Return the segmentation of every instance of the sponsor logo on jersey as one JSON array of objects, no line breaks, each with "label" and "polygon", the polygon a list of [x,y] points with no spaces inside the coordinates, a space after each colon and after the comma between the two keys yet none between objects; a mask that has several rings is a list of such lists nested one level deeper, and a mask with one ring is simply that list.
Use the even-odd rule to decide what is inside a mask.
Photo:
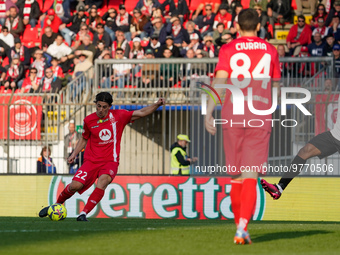
[{"label": "sponsor logo on jersey", "polygon": [[106,119],[103,120],[103,119],[98,120],[97,123],[97,124],[106,122],[107,120],[108,122],[108,118]]},{"label": "sponsor logo on jersey", "polygon": [[104,129],[100,131],[99,134],[99,138],[103,141],[108,141],[111,137],[111,131],[107,129]]},{"label": "sponsor logo on jersey", "polygon": [[96,128],[100,126],[98,125],[94,126],[90,128]]}]

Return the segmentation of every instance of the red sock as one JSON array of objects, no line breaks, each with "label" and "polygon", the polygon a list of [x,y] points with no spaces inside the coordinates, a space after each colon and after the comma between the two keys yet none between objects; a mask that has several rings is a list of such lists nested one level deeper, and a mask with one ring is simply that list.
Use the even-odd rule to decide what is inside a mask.
[{"label": "red sock", "polygon": [[97,188],[95,188],[95,189],[91,195],[90,196],[83,210],[83,212],[85,212],[87,214],[99,203],[103,196],[105,192],[104,190]]},{"label": "red sock", "polygon": [[241,227],[245,230],[247,230],[247,226],[249,222],[254,211],[255,206],[256,202],[256,191],[257,179],[252,179],[248,178],[243,180],[242,186],[241,199],[240,214],[239,227]]},{"label": "red sock", "polygon": [[243,181],[236,180],[232,180],[231,183],[231,189],[230,193],[232,212],[233,210],[235,224],[238,225],[239,223],[240,212],[241,200],[242,182]]},{"label": "red sock", "polygon": [[63,204],[67,199],[74,195],[75,192],[70,191],[69,187],[70,185],[70,184],[66,186],[64,190],[60,193],[58,199],[57,198],[57,203]]}]

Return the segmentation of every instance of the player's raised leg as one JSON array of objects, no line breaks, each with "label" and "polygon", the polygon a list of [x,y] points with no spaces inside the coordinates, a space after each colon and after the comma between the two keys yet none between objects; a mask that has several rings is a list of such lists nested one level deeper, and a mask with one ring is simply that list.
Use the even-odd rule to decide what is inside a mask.
[{"label": "player's raised leg", "polygon": [[[62,192],[60,193],[56,203],[58,203],[62,204],[68,199],[74,195],[77,191],[82,189],[84,185],[82,183],[73,180],[70,184],[66,186]],[[39,212],[39,217],[46,217],[48,212],[49,206],[45,207]]]},{"label": "player's raised leg", "polygon": [[[304,147],[300,149],[298,153],[291,163],[289,167],[289,171],[284,173],[278,184],[269,184],[266,180],[262,179],[261,184],[264,190],[275,200],[279,199],[281,196],[283,191],[296,176],[302,171],[307,160],[310,158],[317,156],[321,158],[334,154],[338,150],[334,142],[334,138],[329,131],[318,135],[309,141]],[[340,147],[340,141],[339,144]]]}]

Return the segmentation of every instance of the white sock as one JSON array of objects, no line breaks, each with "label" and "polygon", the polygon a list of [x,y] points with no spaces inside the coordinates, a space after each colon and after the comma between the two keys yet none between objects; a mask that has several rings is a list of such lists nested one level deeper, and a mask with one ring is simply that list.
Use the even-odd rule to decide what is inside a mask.
[{"label": "white sock", "polygon": [[83,211],[79,214],[79,216],[82,215],[86,215],[84,216],[88,215]]}]

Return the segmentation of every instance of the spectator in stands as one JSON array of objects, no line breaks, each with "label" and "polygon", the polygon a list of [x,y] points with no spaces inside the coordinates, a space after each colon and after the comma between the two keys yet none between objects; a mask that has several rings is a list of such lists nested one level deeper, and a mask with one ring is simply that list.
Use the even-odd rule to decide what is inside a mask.
[{"label": "spectator in stands", "polygon": [[[142,79],[142,83],[144,88],[155,88],[158,81],[158,74],[160,66],[156,63],[150,63],[148,64],[143,64],[142,69],[142,76],[141,74]],[[153,53],[153,50],[149,48],[149,49],[146,50],[145,54],[145,58],[148,59],[154,59],[155,57]]]},{"label": "spectator in stands", "polygon": [[5,25],[5,21],[7,17],[7,12],[11,9],[9,8],[13,7],[17,8],[15,4],[10,0],[3,0],[2,2],[4,3],[0,4],[0,25]]},{"label": "spectator in stands", "polygon": [[52,158],[50,157],[51,153],[50,147],[44,146],[41,151],[40,156],[37,161],[37,173],[40,174],[56,174],[56,168],[53,162],[52,163]]},{"label": "spectator in stands", "polygon": [[267,9],[268,0],[250,0],[249,7],[249,8],[254,9],[255,9],[256,5],[257,7],[261,6],[261,10],[264,11],[268,10]]},{"label": "spectator in stands", "polygon": [[157,18],[160,18],[163,24],[167,23],[166,19],[164,18],[163,13],[161,8],[157,8],[152,12],[151,21],[152,21]]},{"label": "spectator in stands", "polygon": [[53,57],[51,61],[51,67],[50,67],[53,73],[53,77],[56,77],[60,79],[61,80],[65,78],[63,77],[65,77],[62,69],[59,65],[59,62],[57,58]]},{"label": "spectator in stands", "polygon": [[160,4],[158,0],[139,0],[136,5],[135,8],[141,10],[141,14],[149,18],[150,16],[151,18],[152,13],[155,9],[160,7]]},{"label": "spectator in stands", "polygon": [[49,9],[47,13],[48,14],[46,18],[44,20],[43,28],[51,27],[50,28],[52,29],[53,33],[59,33],[59,26],[63,24],[61,19],[56,15],[54,10],[53,9]]},{"label": "spectator in stands", "polygon": [[217,45],[219,49],[223,44],[231,42],[233,39],[232,35],[231,35],[230,31],[224,28],[224,24],[223,23],[219,23],[216,27],[216,29],[213,34],[214,45]]},{"label": "spectator in stands", "polygon": [[234,37],[237,37],[237,32],[236,26],[238,22],[238,14],[242,11],[243,7],[240,2],[236,2],[235,4],[235,8],[233,9],[232,16],[231,24],[229,29],[230,31]]},{"label": "spectator in stands", "polygon": [[205,14],[202,18],[197,19],[196,23],[198,27],[202,37],[203,37],[209,34],[210,35],[214,34],[213,33],[213,29],[214,21],[216,14],[212,12],[212,6],[211,4],[206,4],[205,7],[206,16]]},{"label": "spectator in stands", "polygon": [[[54,77],[53,74],[53,72],[51,68],[46,68],[45,72],[45,76],[40,80],[38,89],[39,93],[43,92],[44,93],[58,93],[61,89],[62,88],[61,81],[58,77]],[[50,101],[53,102],[53,101],[54,100]]]},{"label": "spectator in stands", "polygon": [[34,0],[23,0],[17,2],[17,5],[19,9],[19,16],[23,18],[23,23],[25,26],[29,24],[32,26],[30,27],[35,27],[38,22],[39,18],[41,14],[40,8],[38,2]]},{"label": "spectator in stands", "polygon": [[11,89],[12,88],[18,89],[17,88],[21,89],[23,83],[24,73],[24,67],[20,62],[19,55],[17,54],[16,53],[13,57],[9,67],[7,71],[7,74],[5,80],[5,86],[6,88],[6,83],[8,83],[7,86],[10,85]]},{"label": "spectator in stands", "polygon": [[320,33],[323,40],[328,34],[330,29],[330,28],[325,26],[324,23],[325,25],[324,19],[323,17],[319,17],[317,21],[317,27],[314,28],[312,33],[313,37],[316,33]]},{"label": "spectator in stands", "polygon": [[326,44],[322,41],[321,34],[319,32],[315,32],[313,37],[314,41],[315,42],[310,43],[307,47],[308,47],[308,50],[311,56],[316,56],[320,57],[323,56],[323,52],[325,45]]},{"label": "spectator in stands", "polygon": [[326,79],[324,83],[324,92],[328,92],[330,93],[335,90],[334,86],[333,85],[332,79]]},{"label": "spectator in stands", "polygon": [[41,37],[41,45],[44,51],[46,51],[49,46],[54,43],[56,38],[58,34],[53,32],[51,28],[52,27],[46,26],[44,30],[44,34]]},{"label": "spectator in stands", "polygon": [[[81,134],[77,132],[75,128],[75,124],[74,120],[70,120],[69,127],[68,125],[69,132],[64,138],[64,158],[67,162],[67,159],[71,154],[75,148],[78,142],[81,137]],[[71,164],[67,163],[69,167],[69,173],[74,173],[78,170],[79,164],[81,161],[81,159],[79,163],[79,156],[78,158],[78,162],[74,162]],[[81,156],[81,154],[78,155]]]},{"label": "spectator in stands", "polygon": [[96,6],[94,5],[93,5],[90,10],[89,16],[86,23],[88,26],[90,31],[93,33],[97,32],[97,24],[101,23],[102,25],[103,21],[100,15],[98,15],[98,11]]},{"label": "spectator in stands", "polygon": [[[201,20],[200,17],[205,16],[210,14],[210,12],[214,14],[214,15],[217,13],[220,6],[220,3],[223,1],[217,0],[212,0],[214,1],[208,0],[209,1],[201,0],[199,5],[198,5],[191,18],[195,23],[200,21]],[[199,15],[202,13],[203,13],[203,15]]]},{"label": "spectator in stands", "polygon": [[170,21],[172,23],[168,23],[167,31],[171,31],[171,33],[174,43],[174,45],[180,48],[182,47],[182,43],[185,42],[186,44],[190,44],[190,37],[188,33],[185,28],[181,25],[180,20],[177,16],[173,16]]},{"label": "spectator in stands", "polygon": [[125,39],[125,35],[123,31],[119,30],[117,30],[116,35],[116,41],[114,41],[111,48],[112,48],[112,57],[114,58],[116,57],[116,53],[115,52],[117,48],[121,48],[125,53],[124,52],[124,57],[128,58],[129,57],[130,47],[129,42]]},{"label": "spectator in stands", "polygon": [[[74,13],[72,17],[65,21],[65,24],[60,25],[59,29],[65,40],[68,44],[70,46],[71,46],[72,40],[79,31],[80,29],[81,24],[84,23],[86,24],[87,18],[87,16],[85,14],[85,7],[81,6],[78,8],[78,12]],[[69,28],[65,26],[68,25],[70,24]]]},{"label": "spectator in stands", "polygon": [[[293,68],[297,69],[292,72],[298,77],[294,77],[298,79],[297,80],[299,86],[303,86],[303,82],[305,81],[305,78],[309,78],[313,76],[315,72],[315,65],[314,63],[306,62],[297,62],[299,63],[294,63],[294,64]],[[303,58],[308,58],[310,55],[307,46],[302,46],[299,54],[298,57]]]},{"label": "spectator in stands", "polygon": [[298,22],[295,26],[294,24],[289,31],[286,41],[287,41],[287,48],[288,46],[290,56],[294,55],[294,56],[298,55],[300,50],[301,46],[305,46],[311,43],[311,38],[312,32],[309,26],[305,24],[305,18],[303,15],[299,15],[301,16],[298,16]]},{"label": "spectator in stands", "polygon": [[318,18],[322,17],[324,20],[325,21],[326,21],[327,15],[327,13],[324,5],[320,3],[321,4],[318,4],[316,13],[314,14],[312,19],[310,20],[310,24],[313,28],[313,26],[317,26],[317,24]]},{"label": "spectator in stands", "polygon": [[174,42],[172,36],[170,35],[171,36],[167,36],[166,39],[165,46],[164,44],[161,48],[162,55],[164,58],[164,53],[165,49],[169,49],[171,52],[171,57],[177,58],[180,57],[180,52],[179,48],[175,45],[174,46]]},{"label": "spectator in stands", "polygon": [[37,70],[38,71],[37,74],[38,79],[41,79],[44,75],[45,68],[47,67],[47,62],[44,56],[43,55],[43,51],[39,49],[37,49],[34,54],[35,61],[31,64],[31,67],[35,67]]},{"label": "spectator in stands", "polygon": [[340,16],[334,16],[332,20],[332,25],[329,31],[329,34],[333,35],[336,41],[339,41],[340,39]]},{"label": "spectator in stands", "polygon": [[[129,54],[129,58],[132,59],[143,59],[144,57],[144,51],[141,45],[141,40],[139,37],[135,37],[133,40],[133,44],[131,50]],[[134,64],[133,66],[132,77],[135,78],[136,78],[138,73],[141,69],[141,65],[137,64]]]},{"label": "spectator in stands", "polygon": [[[169,64],[165,63],[167,64],[161,64],[160,69],[160,73],[161,87],[165,88],[172,87],[176,84],[177,84],[178,80],[179,69],[179,65],[175,64]],[[164,48],[163,54],[164,58],[170,58],[172,57],[172,53],[170,49],[166,48],[165,50]]]},{"label": "spectator in stands", "polygon": [[214,22],[213,29],[215,29],[217,28],[217,24],[222,23],[224,24],[224,29],[228,29],[230,27],[231,23],[232,16],[231,14],[227,12],[228,8],[228,5],[225,3],[224,3],[220,5],[219,10],[215,17]]},{"label": "spectator in stands", "polygon": [[92,42],[94,37],[93,33],[90,31],[88,26],[84,23],[82,23],[79,31],[76,36],[75,42],[72,48],[75,49],[77,49],[82,43],[83,45],[83,41],[87,35],[90,36],[90,41]]},{"label": "spectator in stands", "polygon": [[260,29],[258,32],[258,37],[263,38],[261,39],[270,38],[268,31],[268,27],[267,23],[269,22],[268,16],[267,16],[266,12],[263,11],[261,4],[255,4],[254,8],[257,12],[259,16],[260,21],[260,25],[261,25]]},{"label": "spectator in stands", "polygon": [[127,12],[126,11],[125,6],[124,4],[120,4],[119,7],[119,12],[116,18],[116,23],[118,27],[118,29],[124,32],[125,36],[125,38],[129,41],[131,41],[131,37],[130,26],[132,23],[132,16]]},{"label": "spectator in stands", "polygon": [[100,40],[98,41],[97,42],[96,53],[94,57],[94,59],[103,59],[104,53],[108,51],[108,47],[105,47],[104,41]]},{"label": "spectator in stands", "polygon": [[162,56],[161,44],[158,39],[158,35],[154,34],[156,35],[151,35],[150,41],[148,45],[149,46],[146,46],[145,50],[151,49],[155,58],[161,58]]},{"label": "spectator in stands", "polygon": [[93,59],[93,58],[96,53],[96,48],[92,43],[92,41],[90,35],[84,35],[82,41],[83,43],[76,49],[78,50],[82,50],[80,51],[84,50],[93,52],[92,53],[92,55],[91,59]]},{"label": "spectator in stands", "polygon": [[71,2],[74,2],[74,0],[53,0],[54,4],[52,6],[56,14],[63,22],[67,20],[71,15],[70,12],[70,8]]},{"label": "spectator in stands", "polygon": [[5,24],[8,29],[13,36],[15,37],[19,37],[22,32],[23,32],[24,28],[22,19],[18,14],[17,8],[13,6],[14,7],[10,7],[8,16],[6,19]]},{"label": "spectator in stands", "polygon": [[[114,74],[113,75],[111,78],[114,83],[114,85],[121,89],[122,88],[124,88],[124,85],[129,83],[130,71],[131,73],[132,65],[130,64],[122,64],[116,63],[118,64],[113,64],[112,66]],[[119,60],[126,59],[127,59],[124,55],[124,50],[121,48],[117,48],[115,52],[116,56],[114,57]],[[122,93],[120,91],[117,96],[118,98],[122,97]]]},{"label": "spectator in stands", "polygon": [[148,37],[152,35],[157,35],[158,37],[159,42],[163,45],[165,42],[167,35],[171,33],[171,25],[170,23],[170,28],[166,22],[164,25],[161,18],[156,18],[149,22],[145,25],[144,30],[146,32]]},{"label": "spectator in stands", "polygon": [[[99,76],[101,79],[101,88],[111,88],[112,84],[113,74],[112,64],[104,64],[102,68],[102,72],[101,76],[99,74]],[[111,59],[111,52],[108,50],[104,50],[102,55],[102,59]]]},{"label": "spectator in stands", "polygon": [[93,40],[93,44],[96,46],[99,40],[103,42],[104,42],[105,47],[108,48],[112,45],[112,43],[110,35],[106,32],[104,28],[104,24],[100,23],[99,22],[96,26],[96,31],[98,31],[94,33]]},{"label": "spectator in stands", "polygon": [[[81,74],[85,72],[90,68],[93,67],[93,57],[94,55],[92,51],[90,50],[77,50],[75,53],[76,57],[79,59],[79,62],[75,65],[74,72],[72,76],[73,80],[74,79]],[[89,78],[93,79],[93,72],[89,72],[90,76]]]},{"label": "spectator in stands", "polygon": [[37,77],[37,69],[35,68],[31,68],[29,72],[29,76],[24,79],[21,90],[21,93],[29,93],[32,88],[34,89],[32,90],[37,90],[39,86],[39,81]]},{"label": "spectator in stands", "polygon": [[195,28],[196,25],[195,24],[193,21],[188,21],[187,23],[186,21],[185,27],[189,35],[189,36],[194,33],[195,33],[199,36],[199,40],[202,41],[203,39],[201,35],[200,31]]},{"label": "spectator in stands", "polygon": [[[0,40],[7,45],[7,50],[11,47],[15,46],[14,45],[14,38],[12,34],[10,33],[9,32],[7,27],[5,26],[3,26],[0,35]],[[2,48],[4,48],[4,46],[0,42]],[[1,56],[3,52],[0,48],[1,54],[0,52]],[[6,50],[5,48],[5,52],[6,54]]]},{"label": "spectator in stands", "polygon": [[194,33],[190,35],[190,44],[185,44],[187,43],[183,42],[183,47],[180,53],[183,56],[185,56],[188,49],[193,49],[195,52],[198,49],[202,49],[204,45],[199,42],[199,38],[198,34]]},{"label": "spectator in stands", "polygon": [[148,19],[146,16],[142,15],[141,11],[139,9],[135,9],[134,8],[133,13],[132,23],[130,27],[131,37],[132,39],[136,37],[140,37],[142,39],[146,38],[147,36],[146,32],[144,32],[144,26],[148,23]]},{"label": "spectator in stands", "polygon": [[[180,71],[181,77],[181,86],[184,87],[189,87],[192,74],[192,64],[194,63],[189,63],[187,64],[182,64],[181,67]],[[194,59],[195,55],[195,51],[192,49],[188,49],[186,52],[186,59]]]},{"label": "spectator in stands", "polygon": [[[291,69],[291,63],[284,62],[280,62],[281,76],[283,78],[285,78],[289,76]],[[288,57],[289,55],[285,50],[285,46],[283,44],[279,44],[277,47],[277,51],[280,59],[281,58]],[[288,79],[283,79],[283,82],[288,82]],[[288,84],[284,84],[287,85],[288,87]]]},{"label": "spectator in stands", "polygon": [[66,57],[72,53],[72,49],[63,42],[63,38],[61,35],[57,35],[55,42],[48,47],[47,52],[49,54],[53,57],[58,58],[56,59],[61,59],[62,57]]},{"label": "spectator in stands", "polygon": [[340,14],[340,1],[338,0],[336,0],[333,5],[333,7],[329,12],[327,16],[327,18],[325,24],[326,26],[330,26],[334,16],[339,16]]},{"label": "spectator in stands", "polygon": [[314,15],[316,12],[316,6],[317,0],[296,0],[297,10],[295,12],[298,16],[303,14],[302,8],[309,8],[310,10],[310,14]]},{"label": "spectator in stands", "polygon": [[270,0],[272,1],[268,2],[267,9],[267,14],[269,18],[269,22],[273,28],[274,31],[275,29],[275,23],[277,22],[283,25],[286,22],[290,20],[291,16],[291,6],[290,1],[282,0]]},{"label": "spectator in stands", "polygon": [[[171,16],[177,16],[182,24],[186,18],[189,12],[189,9],[186,0],[166,0],[161,4],[161,8],[164,14],[164,12],[166,7],[169,6],[169,15],[171,12]],[[166,17],[166,18],[170,19],[171,18],[170,16]]]},{"label": "spectator in stands", "polygon": [[115,33],[118,29],[118,27],[116,23],[116,20],[117,12],[114,8],[110,8],[107,13],[104,14],[102,18],[103,18],[103,21],[105,21],[105,27],[104,27],[106,32],[110,35],[112,42],[115,41]]},{"label": "spectator in stands", "polygon": [[205,36],[204,39],[204,44],[202,49],[206,52],[207,52],[208,56],[208,57],[212,58],[217,57],[217,52],[213,43],[213,37],[209,36]]},{"label": "spectator in stands", "polygon": [[335,37],[334,39],[333,35],[329,35],[326,37],[326,41],[325,46],[323,52],[323,56],[327,56],[331,57],[333,56],[332,51],[333,53],[333,48],[335,41]]},{"label": "spectator in stands", "polygon": [[26,68],[28,68],[30,64],[31,58],[29,50],[26,46],[22,45],[20,38],[15,38],[14,41],[14,47],[12,47],[10,48],[8,53],[9,63],[11,63],[12,59],[12,57],[16,54],[18,54],[20,59],[21,64]]},{"label": "spectator in stands", "polygon": [[338,44],[334,44],[333,49],[333,54],[335,62],[335,78],[340,78],[340,45]]}]

